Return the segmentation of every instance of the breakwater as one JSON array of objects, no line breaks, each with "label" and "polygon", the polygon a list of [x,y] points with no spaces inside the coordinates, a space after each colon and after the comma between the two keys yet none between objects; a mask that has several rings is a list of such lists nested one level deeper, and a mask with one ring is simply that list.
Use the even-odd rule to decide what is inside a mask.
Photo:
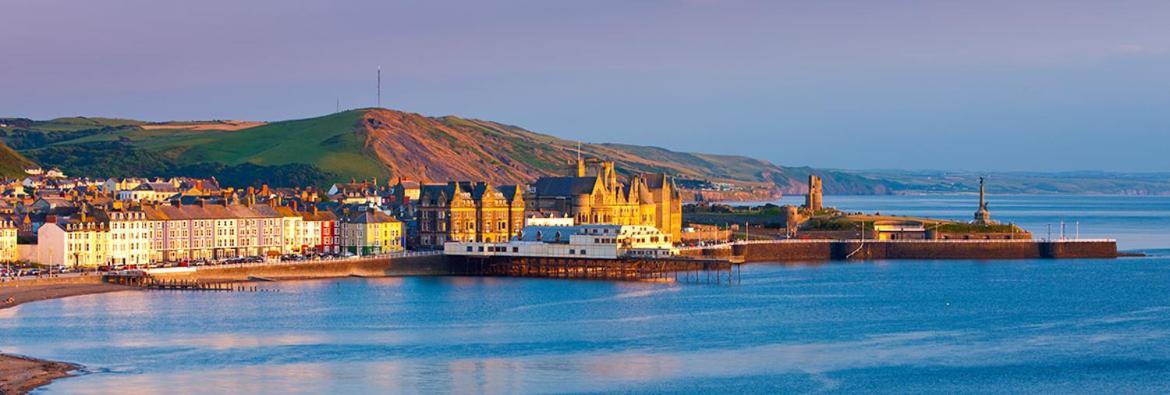
[{"label": "breakwater", "polygon": [[685,249],[682,253],[692,256],[718,257],[733,256],[742,258],[744,262],[850,260],[919,259],[1061,259],[1084,258],[1114,258],[1118,256],[1116,240],[1073,240],[1051,241],[1021,240],[889,240],[885,241],[867,240],[775,240],[743,242],[708,247]]}]

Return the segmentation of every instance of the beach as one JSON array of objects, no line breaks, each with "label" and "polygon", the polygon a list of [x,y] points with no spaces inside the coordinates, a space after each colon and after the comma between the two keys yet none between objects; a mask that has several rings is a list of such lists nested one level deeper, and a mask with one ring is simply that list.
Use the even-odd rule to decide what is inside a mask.
[{"label": "beach", "polygon": [[[71,376],[71,372],[78,370],[80,366],[68,363],[42,360],[23,356],[0,353],[0,394],[22,394],[49,383],[53,380]],[[83,295],[135,290],[138,288],[95,282],[84,282],[46,283],[40,281],[29,286],[21,282],[9,282],[0,287],[0,309],[10,308],[25,303],[37,301]]]},{"label": "beach", "polygon": [[48,361],[15,355],[0,354],[0,394],[25,394],[38,387],[49,384],[52,380],[72,376],[72,372],[82,368],[77,365],[61,362]]},{"label": "beach", "polygon": [[25,303],[44,300],[99,293],[139,290],[139,288],[126,286],[102,283],[95,277],[93,282],[68,282],[56,283],[40,281],[26,285],[24,281],[11,282],[0,285],[0,309],[10,308]]}]

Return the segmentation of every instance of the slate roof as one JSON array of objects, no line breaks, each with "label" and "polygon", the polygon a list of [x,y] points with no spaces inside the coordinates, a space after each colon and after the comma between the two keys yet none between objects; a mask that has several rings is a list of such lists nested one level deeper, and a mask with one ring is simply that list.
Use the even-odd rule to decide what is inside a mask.
[{"label": "slate roof", "polygon": [[596,181],[596,177],[542,177],[535,182],[534,186],[535,194],[539,196],[556,196],[571,197],[582,194],[591,194]]}]

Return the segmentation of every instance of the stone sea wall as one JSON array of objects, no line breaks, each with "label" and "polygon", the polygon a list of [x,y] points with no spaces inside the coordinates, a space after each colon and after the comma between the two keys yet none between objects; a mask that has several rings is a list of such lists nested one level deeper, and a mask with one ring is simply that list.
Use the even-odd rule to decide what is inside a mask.
[{"label": "stone sea wall", "polygon": [[995,241],[955,241],[951,242],[929,241],[900,241],[894,242],[847,240],[832,241],[783,241],[732,245],[732,254],[743,257],[746,262],[784,261],[849,260],[913,259],[1058,259],[1081,258],[1117,258],[1117,249],[1115,241]]}]

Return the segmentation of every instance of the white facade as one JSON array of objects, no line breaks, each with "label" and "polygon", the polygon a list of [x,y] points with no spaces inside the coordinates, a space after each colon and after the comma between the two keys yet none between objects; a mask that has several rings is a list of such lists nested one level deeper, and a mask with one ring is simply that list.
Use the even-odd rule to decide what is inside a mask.
[{"label": "white facade", "polygon": [[37,262],[44,264],[59,265],[64,265],[68,267],[96,267],[107,263],[109,239],[109,230],[102,223],[82,221],[78,222],[46,223],[38,231],[38,237]]},{"label": "white facade", "polygon": [[669,236],[652,226],[632,225],[584,225],[580,226],[529,226],[523,230],[519,240],[503,243],[449,242],[444,244],[445,253],[451,255],[478,256],[508,256],[616,259],[620,257],[662,257],[675,255],[678,251],[669,240]]},{"label": "white facade", "polygon": [[152,221],[148,220],[143,212],[112,212],[108,214],[109,224],[109,240],[108,255],[111,263],[126,265],[140,265],[150,263],[152,259],[153,241],[153,226]]},{"label": "white facade", "polygon": [[17,229],[11,221],[0,221],[0,262],[11,262],[19,259],[19,254],[17,248]]}]

